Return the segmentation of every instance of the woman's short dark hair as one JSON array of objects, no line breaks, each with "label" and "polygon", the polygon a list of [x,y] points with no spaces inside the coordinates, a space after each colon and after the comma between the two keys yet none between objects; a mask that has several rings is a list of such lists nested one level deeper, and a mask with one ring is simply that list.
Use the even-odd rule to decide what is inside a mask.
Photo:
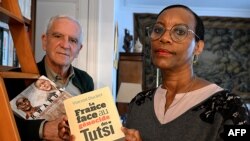
[{"label": "woman's short dark hair", "polygon": [[175,5],[171,5],[166,7],[161,11],[160,12],[157,16],[157,19],[165,10],[173,8],[183,8],[191,12],[194,16],[196,21],[195,30],[195,34],[199,36],[197,38],[195,35],[195,39],[196,41],[200,40],[204,40],[204,34],[205,34],[203,21],[202,21],[200,17],[188,7],[184,5],[176,4]]}]

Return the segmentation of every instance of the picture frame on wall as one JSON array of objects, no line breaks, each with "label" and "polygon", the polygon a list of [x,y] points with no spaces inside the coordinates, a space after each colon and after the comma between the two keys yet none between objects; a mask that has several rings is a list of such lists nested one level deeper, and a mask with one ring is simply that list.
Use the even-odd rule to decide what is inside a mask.
[{"label": "picture frame on wall", "polygon": [[156,86],[159,81],[156,80],[160,77],[157,77],[157,70],[153,64],[152,64],[150,56],[150,42],[149,37],[147,32],[147,28],[151,26],[155,23],[157,15],[158,14],[146,13],[134,13],[133,18],[134,16],[134,41],[139,38],[139,39],[141,42],[143,47],[142,51],[143,57],[143,79],[142,86],[143,90],[149,89]]}]

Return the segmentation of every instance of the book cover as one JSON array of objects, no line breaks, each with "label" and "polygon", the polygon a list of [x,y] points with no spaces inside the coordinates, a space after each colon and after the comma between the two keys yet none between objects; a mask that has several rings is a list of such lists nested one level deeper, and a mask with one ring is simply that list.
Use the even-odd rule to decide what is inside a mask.
[{"label": "book cover", "polygon": [[65,100],[64,104],[66,111],[71,132],[76,138],[76,141],[118,141],[124,139],[124,134],[121,130],[122,124],[113,98],[110,90],[107,86],[99,89],[70,98]]},{"label": "book cover", "polygon": [[2,65],[2,59],[3,45],[3,28],[0,27],[0,65]]},{"label": "book cover", "polygon": [[23,91],[13,99],[10,102],[11,107],[14,112],[16,115],[28,120],[40,119],[53,120],[61,116],[66,114],[63,103],[64,100],[68,98],[73,97],[70,94],[65,91],[62,90],[57,88],[56,84],[44,76],[40,76],[35,82],[30,85]]}]

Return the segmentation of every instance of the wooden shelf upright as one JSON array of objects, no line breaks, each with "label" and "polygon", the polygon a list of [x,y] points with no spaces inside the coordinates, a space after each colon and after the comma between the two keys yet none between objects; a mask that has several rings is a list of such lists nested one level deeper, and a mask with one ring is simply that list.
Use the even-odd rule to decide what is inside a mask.
[{"label": "wooden shelf upright", "polygon": [[[8,95],[6,90],[3,78],[5,78],[34,79],[40,77],[39,72],[34,58],[30,40],[29,35],[25,26],[25,21],[22,15],[21,11],[19,7],[18,0],[1,0],[0,5],[0,20],[8,24],[10,32],[12,36],[17,55],[21,68],[21,72],[0,72],[0,104],[1,102],[0,111],[1,111],[0,118],[0,131],[0,141],[20,141],[20,137],[17,129],[13,114],[10,106],[9,101]],[[18,87],[17,85],[12,87]]]}]

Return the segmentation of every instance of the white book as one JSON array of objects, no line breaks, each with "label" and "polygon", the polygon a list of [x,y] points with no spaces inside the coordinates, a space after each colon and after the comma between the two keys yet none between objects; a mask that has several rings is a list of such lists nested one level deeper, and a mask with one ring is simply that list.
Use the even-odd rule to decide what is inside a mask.
[{"label": "white book", "polygon": [[3,29],[3,37],[2,52],[2,65],[7,66],[8,64],[8,59],[9,55],[8,57],[9,51],[9,30],[7,29]]},{"label": "white book", "polygon": [[23,91],[13,99],[10,102],[11,107],[14,112],[16,115],[28,120],[40,119],[53,120],[61,116],[66,114],[63,102],[66,99],[72,97],[72,95],[71,95],[65,91],[62,90],[57,88],[56,84],[44,76],[42,76],[30,85]]},{"label": "white book", "polygon": [[22,15],[24,15],[24,9],[25,11],[24,4],[25,4],[24,1],[26,0],[18,0],[19,5]]},{"label": "white book", "polygon": [[9,51],[8,58],[8,66],[13,66],[14,62],[13,64],[14,55],[13,57],[14,53],[14,49],[13,51],[14,45],[13,40],[11,34],[9,34],[9,49],[8,53]]}]

